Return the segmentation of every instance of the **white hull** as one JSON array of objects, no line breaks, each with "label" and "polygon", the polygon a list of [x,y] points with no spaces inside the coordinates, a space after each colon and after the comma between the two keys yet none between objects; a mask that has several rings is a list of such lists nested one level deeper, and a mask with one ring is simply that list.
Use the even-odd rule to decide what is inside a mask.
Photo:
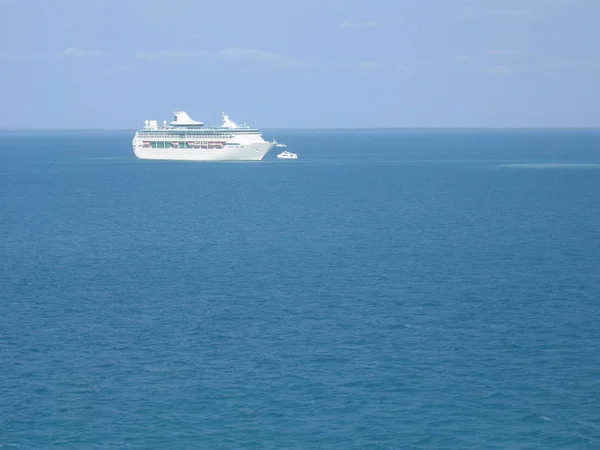
[{"label": "white hull", "polygon": [[140,159],[161,160],[207,161],[260,161],[276,144],[269,142],[250,144],[234,148],[212,149],[186,148],[181,149],[171,148],[145,148],[141,146],[141,142],[134,142],[133,150],[136,157]]}]

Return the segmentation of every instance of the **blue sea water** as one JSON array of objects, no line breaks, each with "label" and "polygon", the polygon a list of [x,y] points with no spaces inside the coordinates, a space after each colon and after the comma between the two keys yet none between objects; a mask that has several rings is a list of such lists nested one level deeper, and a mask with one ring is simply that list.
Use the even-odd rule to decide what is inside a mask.
[{"label": "blue sea water", "polygon": [[276,160],[274,152],[258,163],[150,162],[133,158],[130,132],[2,132],[0,140],[0,448],[39,449],[243,449],[600,448],[600,131],[539,130],[469,131],[420,130],[278,131],[274,134],[301,158],[295,161]]}]

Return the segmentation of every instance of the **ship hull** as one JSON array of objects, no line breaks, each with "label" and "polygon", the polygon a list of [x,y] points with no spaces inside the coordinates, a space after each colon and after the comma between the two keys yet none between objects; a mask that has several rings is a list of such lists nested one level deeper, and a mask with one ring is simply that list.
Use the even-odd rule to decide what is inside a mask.
[{"label": "ship hull", "polygon": [[140,159],[157,160],[203,161],[261,161],[265,156],[276,144],[267,141],[263,143],[255,143],[233,148],[213,149],[185,148],[168,148],[164,149],[160,148],[145,148],[134,142],[133,150],[136,157]]}]

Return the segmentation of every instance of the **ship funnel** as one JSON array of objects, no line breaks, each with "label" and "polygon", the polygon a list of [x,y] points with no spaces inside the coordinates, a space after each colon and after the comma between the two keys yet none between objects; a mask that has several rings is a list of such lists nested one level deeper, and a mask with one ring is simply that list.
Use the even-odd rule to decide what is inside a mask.
[{"label": "ship funnel", "polygon": [[222,113],[222,118],[223,122],[221,126],[223,128],[239,128],[239,127],[234,121],[230,119],[230,117],[223,112]]},{"label": "ship funnel", "polygon": [[175,120],[171,122],[171,125],[203,125],[203,122],[199,122],[191,119],[187,113],[183,111],[176,111],[174,112]]}]

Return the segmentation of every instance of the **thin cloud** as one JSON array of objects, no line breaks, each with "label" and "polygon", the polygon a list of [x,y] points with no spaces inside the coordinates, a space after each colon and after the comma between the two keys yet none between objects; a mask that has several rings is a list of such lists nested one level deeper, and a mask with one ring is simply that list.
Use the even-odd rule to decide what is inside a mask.
[{"label": "thin cloud", "polygon": [[137,52],[134,58],[134,62],[145,63],[155,63],[161,61],[170,60],[171,62],[186,63],[192,62],[201,58],[206,58],[209,54],[208,52],[201,50],[176,50],[163,50],[152,52]]},{"label": "thin cloud", "polygon": [[511,56],[516,55],[521,53],[521,51],[513,49],[491,49],[493,50],[488,50],[484,52],[484,55],[491,56]]},{"label": "thin cloud", "polygon": [[377,25],[377,23],[373,21],[358,22],[346,21],[340,25],[340,29],[344,30],[351,29],[364,29],[375,28]]},{"label": "thin cloud", "polygon": [[134,64],[138,65],[143,64],[151,64],[159,62],[168,61],[173,64],[191,64],[202,65],[213,68],[220,67],[224,65],[234,65],[269,68],[270,69],[296,69],[305,67],[308,65],[294,58],[263,50],[247,48],[228,48],[218,51],[194,50],[181,49],[154,51],[152,52],[137,52],[134,58]]},{"label": "thin cloud", "polygon": [[535,17],[545,12],[546,11],[520,8],[491,9],[469,8],[465,8],[459,11],[459,16],[466,19],[495,18],[530,18]]},{"label": "thin cloud", "polygon": [[361,71],[380,72],[407,72],[407,67],[402,64],[391,64],[373,61],[362,61],[364,62],[359,62],[356,66],[357,69]]},{"label": "thin cloud", "polygon": [[248,65],[253,65],[266,67],[274,69],[295,69],[307,66],[296,59],[275,53],[256,49],[234,48],[228,48],[222,50],[218,53],[218,57],[221,62]]},{"label": "thin cloud", "polygon": [[94,58],[103,57],[108,55],[108,53],[102,50],[96,49],[67,48],[59,54],[61,57],[70,58]]}]

